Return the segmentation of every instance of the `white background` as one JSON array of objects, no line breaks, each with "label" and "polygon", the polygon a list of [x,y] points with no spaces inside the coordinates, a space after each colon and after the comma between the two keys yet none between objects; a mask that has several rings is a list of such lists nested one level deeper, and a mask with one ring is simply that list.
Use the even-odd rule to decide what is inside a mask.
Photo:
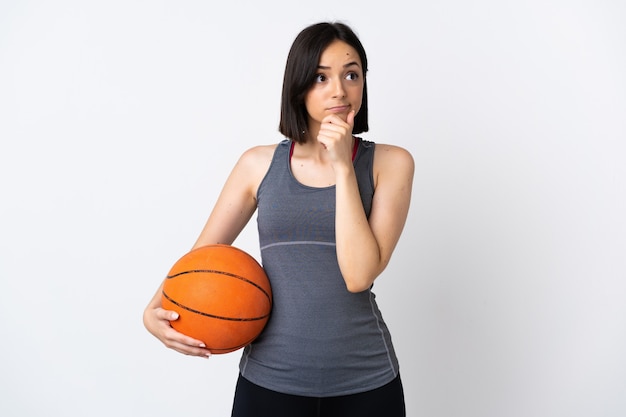
[{"label": "white background", "polygon": [[[283,69],[290,43],[305,25],[336,18],[350,24],[361,37],[369,56],[370,131],[364,138],[401,145],[413,153],[416,163],[413,203],[405,231],[390,265],[374,288],[392,332],[401,364],[409,416],[448,417],[626,416],[626,7],[623,1],[392,1],[364,2],[230,1],[1,1],[0,11],[0,416],[229,416],[239,353],[215,356],[207,361],[178,354],[165,348],[142,327],[142,311],[171,265],[192,246],[232,165],[247,147],[280,141],[277,129]],[[234,244],[258,256],[254,220]]]}]

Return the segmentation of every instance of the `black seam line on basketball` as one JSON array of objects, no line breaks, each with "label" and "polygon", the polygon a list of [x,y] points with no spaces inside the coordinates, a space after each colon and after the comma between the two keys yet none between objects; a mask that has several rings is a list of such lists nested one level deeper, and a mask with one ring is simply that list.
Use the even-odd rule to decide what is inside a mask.
[{"label": "black seam line on basketball", "polygon": [[217,319],[232,321],[255,321],[262,320],[268,317],[269,314],[257,317],[249,318],[237,318],[221,316],[211,314],[199,311],[186,306],[177,302],[170,297],[163,291],[162,293],[164,297],[175,305],[190,312],[204,316]]},{"label": "black seam line on basketball", "polygon": [[166,276],[167,279],[171,279],[179,276],[191,273],[214,273],[228,276],[239,279],[248,283],[254,286],[258,289],[263,292],[270,302],[271,304],[271,297],[264,289],[254,282],[244,277],[231,273],[223,271],[215,270],[190,270],[181,272],[171,275]]}]

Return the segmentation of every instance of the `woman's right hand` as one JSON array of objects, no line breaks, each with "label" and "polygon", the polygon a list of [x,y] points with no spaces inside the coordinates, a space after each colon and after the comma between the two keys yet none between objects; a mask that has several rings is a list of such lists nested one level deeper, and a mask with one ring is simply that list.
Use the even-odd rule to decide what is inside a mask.
[{"label": "woman's right hand", "polygon": [[211,352],[206,347],[203,342],[185,335],[177,331],[171,326],[171,322],[178,319],[178,313],[168,310],[163,309],[160,305],[160,298],[157,293],[144,312],[143,319],[144,325],[148,331],[160,340],[166,347],[187,355],[207,358],[211,356]]}]

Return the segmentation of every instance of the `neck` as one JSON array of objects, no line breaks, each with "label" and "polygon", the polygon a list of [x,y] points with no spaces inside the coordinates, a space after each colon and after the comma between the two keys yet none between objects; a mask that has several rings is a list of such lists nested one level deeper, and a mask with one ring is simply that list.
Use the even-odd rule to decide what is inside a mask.
[{"label": "neck", "polygon": [[[299,144],[295,142],[291,141],[290,159],[297,151],[297,158],[310,158],[322,162],[327,161],[327,153],[323,145],[316,140],[314,141],[309,139],[303,144]],[[354,162],[358,148],[359,138],[352,136],[352,159]]]}]

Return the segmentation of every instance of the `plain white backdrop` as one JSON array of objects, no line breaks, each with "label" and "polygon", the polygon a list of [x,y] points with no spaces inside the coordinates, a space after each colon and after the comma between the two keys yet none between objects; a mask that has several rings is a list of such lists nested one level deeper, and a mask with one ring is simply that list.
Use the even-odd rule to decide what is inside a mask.
[{"label": "plain white backdrop", "polygon": [[[304,26],[322,20],[341,20],[353,26],[369,55],[370,132],[362,136],[374,141],[398,144],[410,150],[416,162],[413,202],[405,231],[390,265],[374,287],[398,349],[409,417],[616,417],[626,415],[626,8],[620,0],[376,2],[211,1],[1,1],[0,13],[0,416],[229,416],[240,352],[203,359],[185,357],[165,348],[142,327],[142,311],[172,264],[192,246],[233,164],[247,147],[280,141],[277,129],[283,68],[291,41]],[[255,219],[234,244],[258,257]]]}]

